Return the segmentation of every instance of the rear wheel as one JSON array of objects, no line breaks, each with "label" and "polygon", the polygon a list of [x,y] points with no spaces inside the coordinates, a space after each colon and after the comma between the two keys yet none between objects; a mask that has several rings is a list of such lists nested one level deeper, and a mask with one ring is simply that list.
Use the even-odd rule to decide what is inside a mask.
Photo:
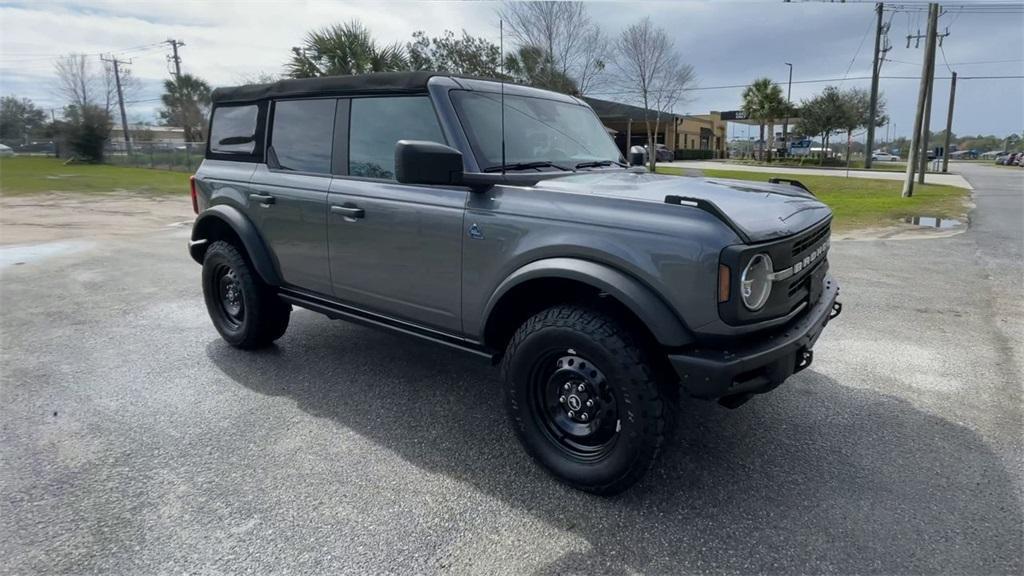
[{"label": "rear wheel", "polygon": [[207,249],[203,263],[203,292],[208,312],[215,327],[225,341],[238,348],[249,349],[266,346],[283,335],[287,328],[291,309],[290,305],[282,301],[254,272],[250,264],[238,249],[228,242],[219,241],[214,243]]},{"label": "rear wheel", "polygon": [[526,450],[552,474],[575,488],[599,494],[613,494],[623,491],[639,480],[655,462],[663,444],[666,404],[646,355],[624,325],[603,313],[583,307],[568,305],[548,309],[531,318],[519,328],[508,346],[502,366],[506,390],[506,406],[515,431]]}]

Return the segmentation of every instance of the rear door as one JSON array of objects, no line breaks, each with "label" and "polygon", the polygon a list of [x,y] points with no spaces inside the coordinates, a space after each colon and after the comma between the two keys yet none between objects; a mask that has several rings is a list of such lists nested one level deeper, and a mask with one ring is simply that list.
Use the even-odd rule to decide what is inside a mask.
[{"label": "rear door", "polygon": [[431,101],[427,96],[383,96],[351,99],[350,104],[339,104],[339,110],[349,109],[346,165],[338,169],[329,194],[328,234],[331,274],[334,293],[338,299],[372,311],[448,332],[461,332],[461,277],[463,217],[468,194],[466,189],[403,185],[394,181],[394,147],[399,139],[426,140],[444,143],[445,139]]},{"label": "rear door", "polygon": [[290,285],[325,294],[332,292],[327,247],[327,201],[332,175],[334,130],[337,102],[335,98],[277,100],[271,107],[266,162],[257,167],[252,180],[249,207],[286,283]]}]

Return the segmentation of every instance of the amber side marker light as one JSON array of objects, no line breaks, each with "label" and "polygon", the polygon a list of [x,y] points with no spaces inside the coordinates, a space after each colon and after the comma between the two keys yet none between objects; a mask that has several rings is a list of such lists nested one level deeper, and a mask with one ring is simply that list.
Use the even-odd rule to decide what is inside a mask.
[{"label": "amber side marker light", "polygon": [[730,268],[724,264],[720,264],[718,278],[718,302],[720,303],[727,302],[730,297]]},{"label": "amber side marker light", "polygon": [[192,205],[193,210],[195,214],[198,214],[198,203],[196,187],[195,179],[195,175],[191,175],[189,178],[190,186],[190,193]]}]

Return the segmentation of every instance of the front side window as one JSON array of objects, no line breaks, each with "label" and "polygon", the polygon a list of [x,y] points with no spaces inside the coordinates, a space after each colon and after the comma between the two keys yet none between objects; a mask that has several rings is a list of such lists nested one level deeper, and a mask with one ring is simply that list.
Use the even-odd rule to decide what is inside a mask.
[{"label": "front side window", "polygon": [[210,132],[210,152],[220,154],[252,155],[255,151],[258,116],[258,106],[254,104],[239,106],[223,106],[214,108]]},{"label": "front side window", "polygon": [[[609,134],[592,110],[588,107],[573,103],[533,97],[504,95],[505,164],[548,162],[571,169],[581,162],[619,161],[621,156]],[[453,102],[482,170],[498,168],[502,163],[502,99],[498,93],[451,91]]]},{"label": "front side window", "polygon": [[317,99],[315,100],[289,100],[275,102],[272,130],[270,135],[273,157],[268,151],[268,157],[275,158],[278,169],[330,174],[331,166],[336,99]]},{"label": "front side window", "polygon": [[445,139],[429,97],[411,97],[383,97],[359,98],[351,100],[349,156],[349,175],[365,177],[391,179],[395,177],[394,168],[395,145],[398,140],[423,140],[444,143]]}]

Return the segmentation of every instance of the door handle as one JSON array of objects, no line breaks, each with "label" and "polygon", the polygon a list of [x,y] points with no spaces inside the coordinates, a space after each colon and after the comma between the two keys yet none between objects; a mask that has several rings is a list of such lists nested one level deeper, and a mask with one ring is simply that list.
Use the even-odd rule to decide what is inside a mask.
[{"label": "door handle", "polygon": [[345,206],[335,205],[331,207],[331,212],[342,216],[348,219],[355,219],[362,218],[366,215],[364,209],[352,206]]},{"label": "door handle", "polygon": [[270,205],[275,203],[275,197],[270,195],[262,194],[250,194],[248,199],[259,202],[263,207],[267,207]]}]

